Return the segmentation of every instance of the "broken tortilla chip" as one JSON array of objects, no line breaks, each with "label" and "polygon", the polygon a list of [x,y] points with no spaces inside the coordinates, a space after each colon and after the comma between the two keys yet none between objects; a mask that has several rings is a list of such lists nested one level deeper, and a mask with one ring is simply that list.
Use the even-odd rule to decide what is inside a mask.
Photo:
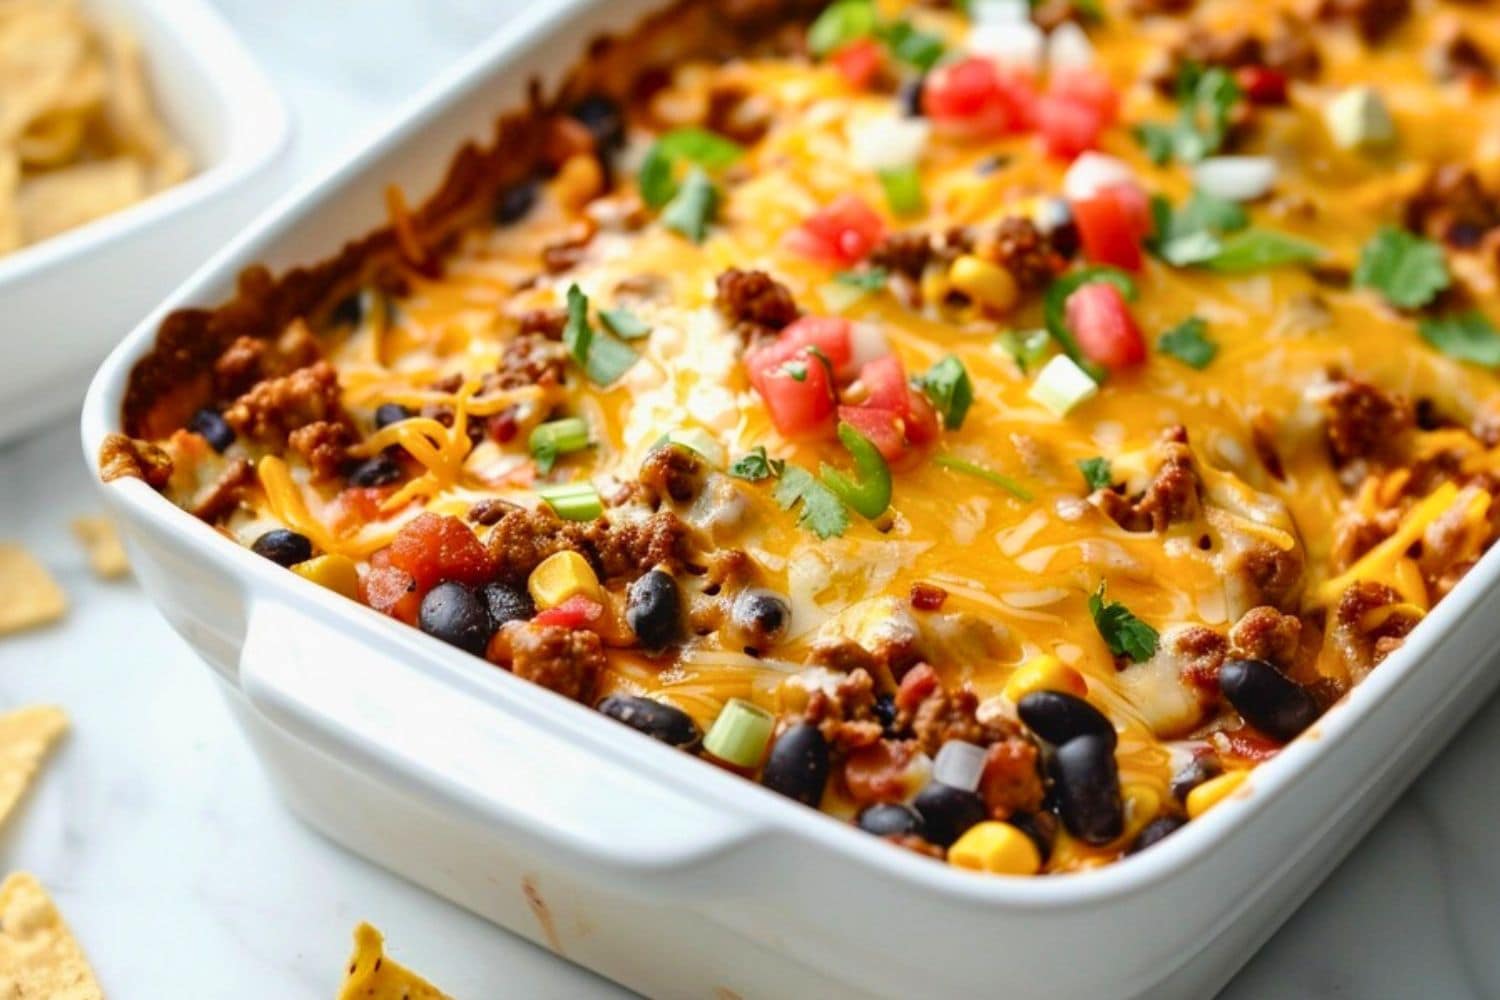
[{"label": "broken tortilla chip", "polygon": [[354,929],[355,949],[350,961],[346,979],[337,1000],[452,1000],[448,996],[419,976],[383,955],[383,936],[370,924],[362,922]]},{"label": "broken tortilla chip", "polygon": [[71,524],[72,531],[84,547],[92,570],[95,575],[103,579],[116,579],[129,573],[128,559],[118,532],[110,519],[104,516],[86,516],[74,519]]},{"label": "broken tortilla chip", "polygon": [[0,636],[59,619],[66,612],[67,602],[64,593],[41,564],[21,546],[10,543],[0,543]]},{"label": "broken tortilla chip", "polygon": [[18,871],[8,876],[0,887],[0,996],[17,1000],[102,1000],[103,993],[79,946],[50,898],[34,876]]},{"label": "broken tortilla chip", "polygon": [[68,727],[67,715],[56,706],[31,706],[0,714],[0,823],[4,822],[27,789],[45,757]]}]

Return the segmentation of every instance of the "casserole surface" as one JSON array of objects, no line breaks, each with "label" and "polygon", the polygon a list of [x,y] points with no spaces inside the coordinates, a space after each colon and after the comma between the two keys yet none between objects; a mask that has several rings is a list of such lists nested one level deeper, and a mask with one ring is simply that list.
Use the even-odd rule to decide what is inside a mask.
[{"label": "casserole surface", "polygon": [[[1388,46],[1404,67],[1442,26],[1425,7],[1386,39],[1330,27],[1317,82],[1292,85],[1291,107],[1253,108],[1238,143],[1280,167],[1275,194],[1250,208],[1252,229],[1183,223],[1186,166],[1153,167],[1123,127],[1096,139],[1177,210],[1157,219],[1157,253],[1174,225],[1201,242],[1271,231],[1318,248],[1318,258],[1225,277],[1210,261],[1133,260],[1087,222],[1126,181],[1080,188],[1065,202],[1086,257],[1134,266],[1132,323],[1151,332],[1147,359],[1090,329],[1087,309],[1066,308],[1081,361],[1113,368],[1095,395],[1060,414],[1042,400],[1029,337],[994,338],[1039,323],[1048,291],[1074,269],[1055,200],[1081,162],[1011,121],[995,134],[932,103],[952,64],[929,75],[921,105],[935,121],[918,158],[925,215],[897,219],[878,171],[852,153],[865,127],[891,143],[895,95],[854,85],[839,65],[789,57],[776,30],[762,56],[716,68],[680,58],[670,82],[630,109],[630,145],[609,163],[626,180],[601,193],[598,154],[613,142],[582,103],[615,86],[605,58],[551,111],[512,120],[503,150],[528,141],[551,172],[535,207],[497,230],[473,219],[533,184],[494,156],[413,216],[393,198],[394,227],[305,281],[245,290],[235,308],[169,320],[164,342],[198,352],[162,351],[140,368],[126,406],[127,430],[165,447],[115,441],[105,468],[139,473],[248,544],[278,522],[297,530],[323,558],[286,560],[413,621],[437,585],[526,587],[544,616],[580,593],[595,606],[484,634],[474,650],[575,697],[655,693],[708,730],[731,696],[758,703],[782,717],[777,744],[803,720],[823,739],[821,804],[835,814],[914,794],[949,741],[981,748],[984,812],[1035,839],[1050,871],[1086,867],[1120,855],[1150,821],[1193,809],[1179,800],[1217,766],[1239,771],[1283,742],[1247,726],[1224,683],[1223,667],[1296,684],[1292,702],[1327,705],[1386,655],[1491,542],[1492,376],[1423,346],[1414,315],[1393,310],[1379,287],[1345,288],[1374,226],[1365,221],[1407,175],[1407,223],[1425,236],[1453,240],[1455,204],[1424,171],[1460,155],[1446,134],[1397,121],[1406,175],[1381,154],[1335,152],[1324,133],[1324,108]],[[724,92],[775,110],[715,179],[724,202],[700,246],[636,203],[629,169],[672,128],[703,124]],[[1079,734],[1015,721],[1026,670],[1042,689],[1081,690],[1112,722],[1115,817],[1098,830],[1055,798],[1069,782],[1038,763]],[[583,418],[592,449],[556,458],[551,480],[593,479],[603,521],[570,525],[536,504],[545,449],[525,446],[538,423]],[[844,509],[864,500],[813,475],[823,462],[847,466],[826,412],[802,423],[787,415],[835,401],[887,461],[859,460],[861,475],[893,474],[892,507],[864,519]],[[629,321],[597,312],[624,309],[650,333],[624,347],[641,355],[603,389],[548,334],[576,345],[579,320],[556,315],[573,284],[593,303],[583,322],[626,339]],[[1092,40],[1111,87],[1145,73],[1141,36],[1189,31],[1180,17],[1136,22],[1114,11]],[[670,572],[683,610],[667,643],[644,643],[629,593],[658,565]],[[1485,261],[1464,249],[1441,251],[1449,296],[1485,305]],[[893,11],[961,56],[978,29],[948,14]],[[1464,116],[1487,107],[1469,84],[1393,78]],[[890,406],[875,405],[879,373],[854,364],[855,352],[924,379]],[[531,577],[551,548],[583,555],[561,600]],[[1123,91],[1127,123],[1169,122],[1175,109],[1142,84]],[[741,605],[765,588],[778,593],[791,621],[770,631]],[[809,328],[797,312],[833,320],[770,368],[753,359]],[[758,445],[805,476],[760,477],[754,464],[727,473]],[[952,427],[956,382],[939,365],[959,357],[975,400]],[[1429,323],[1458,323],[1452,298],[1422,303]],[[461,522],[415,521],[421,510],[476,518],[485,548]],[[816,400],[801,394],[826,358],[833,372]],[[1196,315],[1209,330],[1179,332],[1171,351],[1159,335]],[[374,429],[378,404],[405,406],[405,418]],[[1008,275],[1009,296],[973,276]],[[848,211],[853,191],[880,227]],[[895,718],[885,720],[875,694],[893,695]],[[948,845],[924,836],[907,844],[928,852]],[[498,498],[526,509],[472,508]]]}]

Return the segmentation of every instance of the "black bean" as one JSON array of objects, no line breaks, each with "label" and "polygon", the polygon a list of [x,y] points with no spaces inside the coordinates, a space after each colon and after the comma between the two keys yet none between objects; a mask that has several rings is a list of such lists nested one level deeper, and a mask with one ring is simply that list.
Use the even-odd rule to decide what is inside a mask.
[{"label": "black bean", "polygon": [[526,621],[535,616],[536,612],[534,604],[529,594],[525,589],[498,582],[485,585],[482,589],[481,595],[485,602],[493,625],[496,629],[512,621]]},{"label": "black bean", "polygon": [[894,728],[897,716],[894,694],[887,692],[883,692],[875,696],[872,708],[874,715],[881,725],[883,734],[887,736],[897,735]]},{"label": "black bean", "polygon": [[1037,813],[1016,813],[1011,815],[1007,821],[1028,836],[1034,843],[1044,864],[1050,857],[1056,837],[1058,825],[1057,819],[1052,813],[1041,812]]},{"label": "black bean", "polygon": [[878,803],[866,807],[856,816],[856,823],[860,829],[877,836],[924,835],[925,826],[921,815],[906,805],[895,803]]},{"label": "black bean", "polygon": [[273,529],[259,536],[252,545],[252,551],[284,567],[289,567],[312,558],[313,548],[310,540],[302,534],[286,529]]},{"label": "black bean", "polygon": [[1124,813],[1113,742],[1098,735],[1086,735],[1072,739],[1055,750],[1052,766],[1059,816],[1069,832],[1090,844],[1101,845],[1118,838],[1124,830]]},{"label": "black bean", "polygon": [[830,764],[829,746],[818,726],[804,722],[790,727],[777,738],[763,769],[762,783],[769,788],[806,805],[816,808],[821,800],[828,776]]},{"label": "black bean", "polygon": [[650,698],[621,695],[611,695],[598,704],[598,711],[650,737],[678,748],[690,750],[696,747],[702,737],[699,728],[689,715],[673,706]]},{"label": "black bean", "polygon": [[1217,758],[1212,755],[1196,756],[1172,775],[1170,791],[1179,802],[1185,803],[1189,793],[1197,786],[1221,773],[1222,768]]},{"label": "black bean", "polygon": [[923,95],[926,77],[915,77],[904,82],[901,86],[898,96],[898,105],[906,117],[916,118],[923,117],[924,112],[922,107]]},{"label": "black bean", "polygon": [[929,783],[915,798],[912,804],[923,819],[926,829],[926,839],[937,845],[946,847],[952,844],[968,829],[986,818],[987,810],[983,801],[975,792],[968,791],[934,781]]},{"label": "black bean", "polygon": [[731,608],[731,620],[744,634],[749,644],[757,648],[764,648],[772,645],[784,635],[789,623],[791,612],[790,606],[784,598],[768,590],[760,589],[752,589],[741,592],[736,598]]},{"label": "black bean", "polygon": [[401,469],[397,462],[382,452],[360,463],[351,470],[347,478],[350,485],[360,487],[376,487],[389,485],[399,480],[402,474]]},{"label": "black bean", "polygon": [[363,301],[361,293],[354,292],[338,302],[329,313],[329,321],[332,326],[345,326],[354,327],[359,325],[363,319],[364,311]]},{"label": "black bean", "polygon": [[1144,850],[1158,843],[1185,825],[1187,821],[1179,817],[1171,816],[1162,816],[1153,820],[1144,827],[1127,850],[1127,854],[1134,854]]},{"label": "black bean", "polygon": [[217,453],[223,453],[235,440],[235,432],[219,413],[210,409],[201,409],[194,414],[187,425],[187,429],[201,436]]},{"label": "black bean", "polygon": [[633,582],[627,591],[626,621],[644,648],[653,650],[663,648],[677,640],[681,634],[682,603],[678,587],[671,575],[660,569],[653,569]]},{"label": "black bean", "polygon": [[409,409],[401,404],[393,402],[387,402],[379,406],[374,413],[374,426],[378,430],[410,418],[413,414]]},{"label": "black bean", "polygon": [[1023,723],[1041,738],[1056,746],[1060,746],[1079,736],[1092,735],[1104,738],[1112,749],[1117,741],[1117,734],[1112,724],[1106,716],[1082,698],[1059,691],[1034,691],[1022,697],[1017,704],[1018,713]]},{"label": "black bean", "polygon": [[419,626],[423,632],[475,655],[482,655],[494,629],[484,601],[470,589],[457,582],[450,581],[436,585],[422,599],[419,614]]},{"label": "black bean", "polygon": [[538,182],[533,178],[520,182],[502,190],[496,200],[492,220],[498,225],[508,225],[518,222],[529,214],[537,202],[539,193]]},{"label": "black bean", "polygon": [[626,138],[625,117],[619,103],[603,94],[593,94],[584,98],[571,108],[571,116],[582,123],[591,133],[600,152],[606,152],[623,146]]},{"label": "black bean", "polygon": [[1250,725],[1274,739],[1284,742],[1292,740],[1316,720],[1319,713],[1315,701],[1307,691],[1279,671],[1275,666],[1264,660],[1229,660],[1224,663],[1219,672],[1220,689],[1231,704]]}]

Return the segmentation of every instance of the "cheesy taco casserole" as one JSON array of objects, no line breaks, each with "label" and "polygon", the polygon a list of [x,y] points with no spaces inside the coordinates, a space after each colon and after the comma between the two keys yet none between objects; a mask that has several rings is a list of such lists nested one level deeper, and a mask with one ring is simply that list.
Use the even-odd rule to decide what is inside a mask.
[{"label": "cheesy taco casserole", "polygon": [[1161,0],[917,3],[741,1],[679,4],[623,38],[600,40],[557,92],[501,119],[492,143],[461,150],[440,190],[420,205],[391,186],[385,225],[323,263],[276,276],[256,268],[221,308],[173,313],[129,384],[120,435],[100,455],[104,477],[135,476],[260,556],[640,731],[901,846],[967,868],[1017,875],[1082,870],[1148,847],[1212,807],[1387,657],[1478,560],[1500,531],[1500,336],[1493,324],[1500,243],[1500,113],[1491,55],[1500,55],[1500,11],[1447,0]]}]

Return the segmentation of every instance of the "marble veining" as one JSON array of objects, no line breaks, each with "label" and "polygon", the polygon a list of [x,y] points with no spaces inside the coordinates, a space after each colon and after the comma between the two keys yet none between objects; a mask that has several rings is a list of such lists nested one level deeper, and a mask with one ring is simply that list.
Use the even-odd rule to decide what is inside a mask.
[{"label": "marble veining", "polygon": [[[381,925],[396,953],[458,997],[612,997],[625,992],[354,857],[297,823],[281,806],[225,709],[213,678],[155,613],[136,584],[96,582],[67,531],[68,517],[97,510],[71,418],[31,441],[0,448],[0,538],[22,540],[47,562],[74,602],[64,624],[0,642],[0,706],[52,700],[68,708],[76,728],[0,838],[4,868],[29,868],[51,887],[113,998],[215,997],[225,1000],[332,996],[357,919]],[[1500,998],[1500,860],[1494,850],[1500,803],[1493,762],[1500,757],[1500,699],[1487,704],[1367,839],[1232,982],[1224,998]],[[516,10],[525,0],[364,0],[355,4],[291,0],[216,0],[291,103],[298,120],[291,174],[303,177],[380,123],[381,116]]]}]

